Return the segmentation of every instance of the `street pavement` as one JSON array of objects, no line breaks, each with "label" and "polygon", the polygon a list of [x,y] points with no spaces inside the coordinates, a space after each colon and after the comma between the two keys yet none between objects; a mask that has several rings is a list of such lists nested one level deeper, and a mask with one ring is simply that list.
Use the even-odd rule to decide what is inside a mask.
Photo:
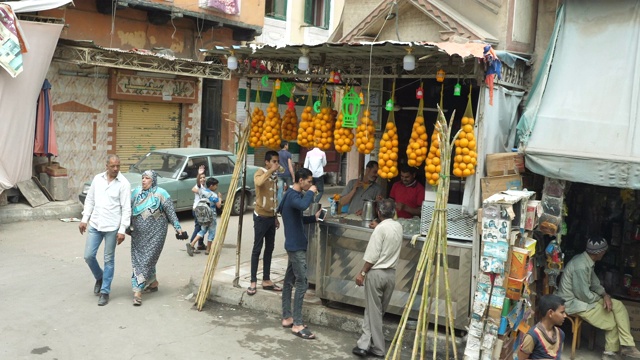
[{"label": "street pavement", "polygon": [[[223,304],[209,300],[201,313],[193,305],[193,294],[201,280],[206,261],[205,254],[186,255],[185,242],[176,240],[170,231],[157,267],[160,290],[156,293],[143,295],[143,306],[132,307],[130,252],[129,238],[116,249],[116,268],[109,305],[97,307],[97,297],[92,293],[94,280],[83,258],[85,236],[79,235],[77,222],[64,223],[58,219],[0,224],[0,359],[296,359],[354,359],[351,350],[359,336],[357,332],[341,330],[340,324],[318,325],[310,322],[309,327],[317,336],[318,340],[301,340],[280,326],[279,309],[256,311],[252,304],[261,302],[260,292],[250,301],[238,304]],[[239,217],[232,217],[217,268],[230,268],[235,264]],[[244,214],[240,258],[246,270],[253,242],[252,212]],[[274,258],[285,255],[283,232],[278,230]],[[191,233],[193,226],[192,216],[182,213],[180,217],[182,226]],[[598,359],[598,352],[589,352],[583,349],[576,356],[580,359]],[[401,358],[408,359],[411,351],[407,349]],[[97,258],[102,264],[102,247]]]}]

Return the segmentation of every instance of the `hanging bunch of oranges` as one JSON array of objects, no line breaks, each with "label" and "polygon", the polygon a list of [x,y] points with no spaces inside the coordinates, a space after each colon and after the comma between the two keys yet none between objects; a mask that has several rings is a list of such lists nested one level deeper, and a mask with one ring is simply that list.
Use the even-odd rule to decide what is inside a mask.
[{"label": "hanging bunch of oranges", "polygon": [[418,115],[415,120],[408,146],[406,151],[407,155],[407,163],[409,166],[416,167],[421,165],[427,156],[427,141],[428,137],[426,132],[426,128],[424,122],[424,118],[422,115]]},{"label": "hanging bunch of oranges", "polygon": [[312,109],[311,105],[306,105],[301,115],[301,119],[298,130],[298,137],[297,135],[298,144],[303,147],[314,147],[314,125],[313,120]]},{"label": "hanging bunch of oranges", "polygon": [[316,140],[315,146],[316,146],[322,150],[329,150],[333,141],[333,126],[335,123],[335,114],[333,110],[329,107],[321,107],[321,111],[315,116],[313,120],[314,130],[314,140]]},{"label": "hanging bunch of oranges", "polygon": [[284,140],[291,141],[296,139],[298,131],[298,117],[296,112],[295,107],[291,108],[288,107],[286,110],[284,115],[282,119],[282,137]]},{"label": "hanging bunch of oranges", "polygon": [[380,141],[379,162],[379,167],[378,174],[381,178],[390,179],[398,175],[398,166],[397,162],[398,158],[398,138],[397,129],[395,122],[391,116],[385,127],[385,131]]},{"label": "hanging bunch of oranges", "polygon": [[374,147],[374,140],[375,129],[373,121],[370,117],[371,113],[367,108],[363,113],[363,117],[361,119],[361,124],[357,126],[356,135],[356,146],[359,153],[364,154],[370,154]]},{"label": "hanging bunch of oranges", "polygon": [[254,148],[258,147],[262,145],[262,139],[261,141],[263,130],[263,126],[265,119],[264,113],[260,107],[256,106],[253,110],[251,118],[252,118],[251,125],[249,145]]},{"label": "hanging bunch of oranges", "polygon": [[425,178],[428,183],[433,186],[437,186],[440,176],[439,176],[441,169],[441,161],[440,157],[441,153],[440,146],[440,140],[439,138],[440,134],[437,128],[437,122],[433,133],[431,139],[431,144],[425,165]]},{"label": "hanging bunch of oranges", "polygon": [[262,145],[271,149],[278,150],[281,140],[280,136],[281,128],[281,120],[280,115],[278,109],[274,91],[271,101],[267,108],[267,113],[266,118],[263,125],[263,130],[261,138]]},{"label": "hanging bunch of oranges", "polygon": [[342,112],[338,115],[335,126],[334,134],[335,144],[335,148],[337,152],[341,153],[345,153],[350,152],[354,143],[354,134],[352,128],[343,128],[343,120],[344,116]]},{"label": "hanging bunch of oranges", "polygon": [[475,173],[475,167],[477,163],[476,142],[474,132],[474,119],[471,117],[463,116],[461,129],[455,143],[456,147],[453,168],[453,175],[460,177],[467,177]]}]

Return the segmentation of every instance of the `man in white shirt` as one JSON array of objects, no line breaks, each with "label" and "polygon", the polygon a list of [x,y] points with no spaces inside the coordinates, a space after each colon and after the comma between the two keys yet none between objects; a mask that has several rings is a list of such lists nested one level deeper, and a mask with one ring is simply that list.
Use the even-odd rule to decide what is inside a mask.
[{"label": "man in white shirt", "polygon": [[[320,149],[316,146],[310,151],[306,155],[304,164],[304,168],[309,169],[312,173],[313,183],[316,187],[318,192],[314,200],[315,204],[316,203],[320,202],[324,191],[324,167],[327,163],[325,152]],[[318,143],[320,139],[316,139],[316,143]]]},{"label": "man in white shirt", "polygon": [[365,310],[362,329],[363,333],[357,342],[357,346],[353,348],[352,353],[361,357],[373,356],[378,357],[384,357],[386,350],[383,329],[383,317],[391,299],[395,287],[396,269],[399,259],[403,235],[402,226],[393,219],[396,207],[394,199],[385,199],[378,202],[378,217],[382,220],[375,228],[370,238],[363,258],[365,263],[361,271],[355,279],[357,287],[364,285],[365,301]]},{"label": "man in white shirt", "polygon": [[[95,176],[85,199],[83,215],[79,228],[81,235],[87,230],[87,222],[89,226],[85,248],[84,257],[96,280],[94,288],[94,294],[99,295],[98,306],[105,306],[109,301],[110,286],[114,275],[115,246],[125,240],[125,230],[130,226],[131,210],[131,192],[130,183],[120,172],[120,158],[116,155],[109,155],[106,164],[106,171]],[[104,272],[96,258],[97,251],[103,239],[105,243],[104,254]]]}]

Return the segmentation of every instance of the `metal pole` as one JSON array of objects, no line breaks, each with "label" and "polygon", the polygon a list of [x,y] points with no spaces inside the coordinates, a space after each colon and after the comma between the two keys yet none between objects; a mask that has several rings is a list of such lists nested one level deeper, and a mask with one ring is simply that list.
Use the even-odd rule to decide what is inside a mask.
[{"label": "metal pole", "polygon": [[[247,156],[245,153],[243,164],[243,169],[240,204],[240,209],[237,240],[236,253],[236,260],[235,275],[233,283],[233,287],[240,287],[239,281],[240,275],[240,262],[241,254],[242,234],[243,216],[244,218],[245,200],[246,177],[247,163]],[[251,120],[250,106],[251,88],[251,80],[248,79],[246,87],[246,91],[245,108],[247,112],[247,117],[245,122],[245,126],[250,126]]]}]

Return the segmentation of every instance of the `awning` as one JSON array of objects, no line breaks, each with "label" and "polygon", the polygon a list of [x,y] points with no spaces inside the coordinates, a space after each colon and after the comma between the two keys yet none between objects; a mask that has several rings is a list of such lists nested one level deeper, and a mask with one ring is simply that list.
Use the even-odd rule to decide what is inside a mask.
[{"label": "awning", "polygon": [[[293,45],[277,46],[261,44],[253,44],[228,47],[218,46],[212,49],[201,49],[211,58],[217,58],[221,61],[226,62],[225,58],[233,51],[239,61],[239,67],[235,74],[250,77],[259,77],[264,75],[255,71],[255,62],[262,62],[267,72],[276,73],[283,78],[300,77],[311,78],[328,76],[328,69],[341,69],[342,78],[360,78],[371,70],[373,77],[404,78],[435,78],[438,68],[442,68],[449,74],[459,74],[461,78],[475,78],[483,70],[478,68],[476,58],[483,58],[483,48],[486,44],[479,42],[468,42],[464,43],[446,42],[441,43],[382,41],[380,42],[324,43],[313,45]],[[311,69],[307,74],[298,74],[295,68],[302,53],[307,53],[310,59]],[[416,69],[410,72],[402,70],[402,60],[409,50],[416,60]]]},{"label": "awning", "polygon": [[149,72],[154,72],[184,76],[197,77],[224,80],[230,80],[230,70],[218,61],[196,61],[153,52],[146,50],[124,50],[113,48],[106,48],[96,45],[91,40],[83,41],[60,39],[53,58],[54,61],[64,62],[79,65],[90,65]]},{"label": "awning", "polygon": [[518,132],[525,154],[527,168],[540,175],[572,181],[611,187],[640,189],[640,141],[640,129],[637,125],[640,99],[640,84],[637,80],[640,67],[640,2],[633,0],[610,2],[567,0],[558,13],[555,30],[542,68],[530,95],[525,111],[518,126]]}]

